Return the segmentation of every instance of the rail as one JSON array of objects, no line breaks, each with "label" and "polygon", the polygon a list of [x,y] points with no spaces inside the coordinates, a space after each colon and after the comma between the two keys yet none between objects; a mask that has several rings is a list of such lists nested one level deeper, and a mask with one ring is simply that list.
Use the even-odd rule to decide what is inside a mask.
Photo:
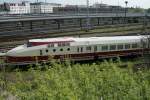
[{"label": "rail", "polygon": [[[38,29],[34,31],[25,33],[24,31],[24,35],[23,33],[21,34],[19,33],[22,31],[18,32],[20,31],[16,31],[14,35],[14,33],[7,33],[7,36],[5,33],[4,35],[5,31],[3,34],[0,34],[1,36],[0,41],[7,41],[5,40],[11,41],[13,36],[15,39],[15,40],[20,37],[21,40],[21,37],[24,39],[27,39],[39,37],[39,38],[45,35],[47,36],[48,34],[51,35],[55,35],[55,33],[58,37],[59,35],[61,36],[66,35],[70,35],[66,32],[72,32],[80,31],[84,30],[84,26],[81,30],[81,28],[71,28],[67,29],[67,28],[56,30],[57,29],[52,30],[46,29],[42,30],[38,30]],[[116,29],[114,30],[118,31],[116,30],[121,31],[117,29],[123,28],[122,29],[124,30],[125,29],[141,30],[142,29],[142,25],[140,24],[135,25],[137,24],[133,24],[129,25],[106,25],[97,27],[97,26],[92,27],[92,30],[100,30],[99,34],[100,32],[104,33],[108,31],[101,31],[104,30],[111,30],[109,31]],[[38,31],[38,33],[35,32]],[[65,34],[63,33],[64,31],[65,33]],[[125,30],[127,31],[129,30]],[[76,32],[78,33],[80,32]],[[74,32],[73,34],[75,34]],[[25,37],[26,35],[26,38]],[[28,38],[29,37],[31,38]]]}]

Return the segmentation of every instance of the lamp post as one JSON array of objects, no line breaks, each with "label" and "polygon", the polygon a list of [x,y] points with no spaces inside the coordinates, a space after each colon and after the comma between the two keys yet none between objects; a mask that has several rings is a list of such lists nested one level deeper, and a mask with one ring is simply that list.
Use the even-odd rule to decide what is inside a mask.
[{"label": "lamp post", "polygon": [[46,2],[48,1],[45,0],[44,7],[44,14],[46,14]]},{"label": "lamp post", "polygon": [[127,13],[127,9],[128,1],[125,1],[125,6],[126,4],[125,11],[125,20],[124,20],[126,24],[126,19],[127,15],[126,17]]}]

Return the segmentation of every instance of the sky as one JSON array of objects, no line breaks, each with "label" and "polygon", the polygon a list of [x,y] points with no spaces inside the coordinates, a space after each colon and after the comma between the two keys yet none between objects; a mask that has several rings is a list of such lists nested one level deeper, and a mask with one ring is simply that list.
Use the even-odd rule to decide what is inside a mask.
[{"label": "sky", "polygon": [[[45,2],[56,3],[60,3],[64,5],[68,4],[75,5],[85,5],[86,4],[86,0],[39,0],[38,1],[43,2],[47,1]],[[126,1],[128,1],[128,7],[135,7],[146,8],[150,8],[150,0],[128,0]],[[116,5],[125,6],[125,3],[124,3],[126,0],[93,0],[89,0],[90,4],[92,4],[97,3],[95,2],[102,3],[112,5]],[[0,3],[7,2],[19,2],[24,0],[22,0],[0,0]],[[34,2],[37,1],[37,0],[25,0],[26,1]]]}]

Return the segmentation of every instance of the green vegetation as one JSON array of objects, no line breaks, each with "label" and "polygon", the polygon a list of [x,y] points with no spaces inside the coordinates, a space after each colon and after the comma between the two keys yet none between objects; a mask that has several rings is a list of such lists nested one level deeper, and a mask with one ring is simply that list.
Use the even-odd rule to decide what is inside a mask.
[{"label": "green vegetation", "polygon": [[111,59],[110,61],[99,62],[87,64],[73,64],[69,62],[64,62],[66,63],[61,64],[58,62],[52,61],[50,64],[46,65],[37,65],[36,69],[29,69],[29,71],[21,71],[17,70],[13,72],[1,72],[0,75],[0,99],[4,99],[12,98],[22,100],[150,100],[150,70],[143,70],[139,69],[135,71],[133,68],[134,64],[130,62],[126,62],[127,65],[123,69],[120,65],[124,64],[119,60],[115,62],[114,63]]},{"label": "green vegetation", "polygon": [[134,8],[130,7],[132,8],[128,8],[128,12],[131,13],[144,13],[145,11],[145,9],[143,8],[136,7],[138,8]]}]

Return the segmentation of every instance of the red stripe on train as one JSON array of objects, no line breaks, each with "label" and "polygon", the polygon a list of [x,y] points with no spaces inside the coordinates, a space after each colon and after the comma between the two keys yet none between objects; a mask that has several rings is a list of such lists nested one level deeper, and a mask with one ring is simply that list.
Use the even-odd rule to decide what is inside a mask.
[{"label": "red stripe on train", "polygon": [[49,42],[30,42],[31,45],[34,46],[42,45],[49,44],[62,43],[66,43],[75,42],[73,41],[53,41]]},{"label": "red stripe on train", "polygon": [[113,51],[105,52],[85,53],[75,54],[59,55],[55,55],[54,57],[48,56],[35,56],[37,57],[33,56],[35,57],[30,56],[18,57],[7,56],[7,62],[27,62],[42,61],[46,61],[51,58],[58,59],[70,58],[71,59],[84,59],[97,57],[102,58],[110,57],[119,56],[123,56],[134,55],[138,55],[142,53],[142,50],[140,49],[136,50],[132,50],[120,51]]}]

